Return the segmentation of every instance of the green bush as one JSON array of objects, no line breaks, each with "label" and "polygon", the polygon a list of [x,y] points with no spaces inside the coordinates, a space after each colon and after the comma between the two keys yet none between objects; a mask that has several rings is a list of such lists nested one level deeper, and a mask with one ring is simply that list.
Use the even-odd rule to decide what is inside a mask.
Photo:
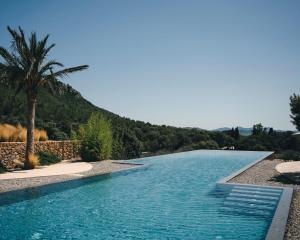
[{"label": "green bush", "polygon": [[6,170],[0,163],[0,174],[6,172]]},{"label": "green bush", "polygon": [[112,135],[111,126],[110,122],[99,113],[93,113],[89,119],[87,125],[80,125],[78,137],[82,142],[81,143],[80,155],[83,160],[88,161],[97,161],[111,158],[112,152],[112,141],[113,143]]},{"label": "green bush", "polygon": [[255,147],[254,145],[252,149],[251,147],[251,150],[256,151],[265,151],[268,149],[266,147],[260,144],[256,144]]},{"label": "green bush", "polygon": [[287,151],[283,151],[281,154],[280,153],[278,157],[281,159],[288,160],[292,160],[299,161],[300,159],[300,152],[292,150],[285,150]]},{"label": "green bush", "polygon": [[38,155],[39,155],[40,165],[48,165],[60,162],[61,160],[62,162],[62,158],[54,154],[46,152],[39,152]]},{"label": "green bush", "polygon": [[209,140],[205,141],[201,141],[195,145],[194,149],[218,149],[219,147],[218,143],[213,140]]}]

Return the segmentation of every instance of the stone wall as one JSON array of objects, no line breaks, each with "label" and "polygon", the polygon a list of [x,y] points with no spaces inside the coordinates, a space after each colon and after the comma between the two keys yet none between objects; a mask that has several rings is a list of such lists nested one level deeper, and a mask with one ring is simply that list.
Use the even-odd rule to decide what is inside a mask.
[{"label": "stone wall", "polygon": [[[68,159],[77,158],[79,157],[79,151],[80,143],[77,141],[42,141],[38,142],[35,142],[35,151],[36,153],[42,151],[52,153],[57,155],[64,159]],[[20,161],[23,161],[25,156],[25,145],[27,145],[23,142],[0,142],[0,162],[1,160],[12,159],[16,159]]]}]

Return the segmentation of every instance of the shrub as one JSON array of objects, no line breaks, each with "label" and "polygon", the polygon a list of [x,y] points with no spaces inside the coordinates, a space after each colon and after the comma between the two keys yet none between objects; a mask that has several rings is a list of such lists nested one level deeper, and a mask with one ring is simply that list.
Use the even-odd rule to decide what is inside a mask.
[{"label": "shrub", "polygon": [[190,151],[194,150],[192,146],[188,145],[186,146],[184,146],[178,149],[177,151],[179,152],[183,152]]},{"label": "shrub", "polygon": [[34,141],[39,141],[40,135],[39,131],[36,131],[35,129],[34,134]]},{"label": "shrub", "polygon": [[257,145],[253,146],[254,147],[250,150],[257,151],[265,151],[268,149],[266,147],[260,144],[255,144]]},{"label": "shrub", "polygon": [[287,150],[285,151],[284,151],[280,154],[277,156],[281,159],[288,160],[292,160],[299,161],[300,159],[300,152],[292,150]]},{"label": "shrub", "polygon": [[52,153],[44,152],[39,152],[38,155],[39,155],[40,165],[48,165],[60,162],[61,160],[62,162],[62,158]]},{"label": "shrub", "polygon": [[81,125],[79,129],[79,139],[82,141],[81,144],[80,154],[82,159],[86,161],[97,161],[111,158],[112,150],[112,136],[111,125],[109,121],[104,118],[101,114],[97,113],[93,113],[89,119],[87,125]]},{"label": "shrub", "polygon": [[47,128],[47,132],[49,133],[49,137],[54,140],[65,140],[69,138],[67,134],[59,129],[60,128],[54,127],[52,128]]},{"label": "shrub", "polygon": [[15,130],[15,127],[11,125],[7,124],[2,124],[4,125],[0,125],[0,140],[6,142],[11,141],[12,135]]},{"label": "shrub", "polygon": [[47,141],[48,139],[47,132],[44,130],[40,130],[40,134],[39,141]]},{"label": "shrub", "polygon": [[[2,124],[4,125],[0,125],[0,141],[3,142],[25,142],[27,137],[27,129],[23,127],[19,124],[16,127],[12,125],[6,124]],[[34,133],[34,137],[35,141],[45,141],[48,139],[47,132],[44,130],[35,129]]]},{"label": "shrub", "polygon": [[21,142],[25,142],[27,138],[27,129],[23,127],[20,125],[18,125],[19,129],[19,135],[18,133],[19,139]]},{"label": "shrub", "polygon": [[194,149],[218,149],[219,147],[218,143],[213,140],[209,140],[205,141],[201,141],[193,146]]},{"label": "shrub", "polygon": [[39,165],[39,157],[38,155],[30,154],[29,157],[29,165],[30,169],[32,169]]},{"label": "shrub", "polygon": [[0,174],[6,172],[6,170],[4,166],[2,166],[1,162],[0,165]]}]

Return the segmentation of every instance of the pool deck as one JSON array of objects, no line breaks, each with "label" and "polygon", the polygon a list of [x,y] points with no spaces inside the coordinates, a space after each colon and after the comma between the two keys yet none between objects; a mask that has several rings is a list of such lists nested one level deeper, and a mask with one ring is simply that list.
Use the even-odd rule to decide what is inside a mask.
[{"label": "pool deck", "polygon": [[[134,168],[140,167],[140,164],[127,163],[111,160],[107,160],[103,161],[86,163],[78,161],[79,162],[74,162],[75,166],[70,169],[70,163],[55,164],[45,168],[50,171],[41,171],[41,169],[31,170],[27,171],[20,171],[16,173],[5,173],[0,175],[4,179],[0,179],[0,193],[41,186],[56,183],[67,181],[99,175],[116,172],[129,169]],[[52,168],[56,169],[60,168],[61,175],[53,174]],[[80,171],[81,166],[83,170],[85,171]]]},{"label": "pool deck", "polygon": [[237,175],[230,179],[227,179],[229,183],[247,184],[251,184],[264,186],[268,186],[288,188],[293,189],[293,195],[289,213],[286,226],[284,237],[285,240],[300,240],[300,185],[294,184],[282,175],[276,171],[275,167],[279,164],[285,162],[278,159],[270,160],[266,159],[259,162]]}]

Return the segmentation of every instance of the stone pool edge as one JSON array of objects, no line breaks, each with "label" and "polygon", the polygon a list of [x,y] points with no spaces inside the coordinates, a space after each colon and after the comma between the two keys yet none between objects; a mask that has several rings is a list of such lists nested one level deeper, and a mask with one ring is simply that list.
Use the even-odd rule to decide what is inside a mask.
[{"label": "stone pool edge", "polygon": [[228,176],[220,180],[216,183],[217,185],[238,186],[247,186],[262,187],[278,189],[282,189],[282,194],[279,201],[275,212],[270,226],[266,235],[265,240],[284,240],[285,232],[289,214],[290,206],[292,201],[293,193],[293,188],[289,187],[281,187],[265,185],[250,184],[236,183],[229,183],[229,181],[236,177],[255,165],[271,156],[274,152],[267,156],[261,159],[259,159],[247,165],[239,170]]},{"label": "stone pool edge", "polygon": [[[66,174],[49,176],[18,179],[0,180],[0,184],[2,183],[5,185],[13,185],[7,187],[1,188],[0,186],[0,194],[4,194],[17,191],[36,188],[43,187],[51,185],[56,184],[83,179],[83,180],[92,177],[104,175],[109,174],[115,174],[121,172],[126,172],[132,170],[136,170],[142,168],[147,167],[147,164],[133,163],[128,163],[126,164],[120,161],[116,160],[110,160],[111,164],[120,165],[124,165],[124,167],[117,169],[110,169],[107,171],[99,171],[99,169],[93,172],[93,168],[89,171],[78,174]],[[39,182],[32,184],[26,184],[26,181],[33,182],[36,180],[40,180]],[[93,163],[97,164],[100,162],[95,162]],[[18,183],[14,183],[16,180]],[[13,182],[13,184],[8,183]]]}]

